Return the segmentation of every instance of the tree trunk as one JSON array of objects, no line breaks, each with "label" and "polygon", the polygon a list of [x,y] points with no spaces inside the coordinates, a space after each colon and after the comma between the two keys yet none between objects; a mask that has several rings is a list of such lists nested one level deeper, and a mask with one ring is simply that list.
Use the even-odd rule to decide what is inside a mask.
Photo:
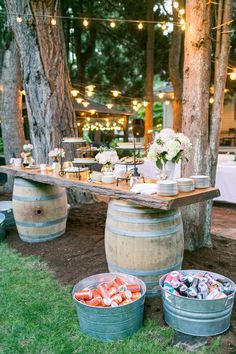
[{"label": "tree trunk", "polygon": [[17,23],[15,16],[8,15],[8,19],[16,40],[19,49],[22,69],[23,69],[23,86],[26,93],[26,102],[32,142],[34,146],[34,156],[37,163],[46,161],[50,149],[58,146],[63,136],[77,136],[76,122],[70,92],[69,77],[67,65],[64,40],[61,21],[57,18],[57,25],[51,25],[50,18],[36,15],[54,15],[58,14],[58,1],[52,0],[37,1],[33,0],[22,0],[19,6],[19,1],[15,0],[5,0],[6,9],[10,13],[21,13],[28,16],[23,18],[22,24]]},{"label": "tree trunk", "polygon": [[[151,142],[152,133],[153,129],[153,84],[154,62],[154,38],[155,40],[154,31],[154,27],[153,23],[147,23],[147,35],[146,58],[146,100],[149,102],[146,108],[145,119],[145,143],[146,145]],[[153,10],[154,0],[147,0],[147,21],[153,21],[154,17]]]},{"label": "tree trunk", "polygon": [[[21,85],[21,75],[19,54],[18,49],[14,40],[12,40],[8,48],[5,52],[3,62],[2,69],[1,84],[3,88],[1,95],[0,110],[2,134],[4,146],[4,152],[6,164],[9,164],[11,158],[14,153],[19,158],[25,140],[22,119],[22,108]],[[12,178],[8,178],[8,182],[5,189],[7,190],[11,190],[12,184]]]},{"label": "tree trunk", "polygon": [[[182,167],[182,175],[187,176],[195,174],[209,174],[208,162],[207,160],[208,136],[209,93],[211,60],[210,27],[210,3],[205,0],[193,0],[186,3],[186,21],[185,44],[184,69],[183,100],[183,116],[182,127],[183,133],[190,137],[193,147],[188,163],[183,162]],[[198,247],[207,246],[211,246],[210,232],[211,218],[211,206],[206,202],[189,206],[183,210],[183,217],[185,233],[186,248],[192,250]]]},{"label": "tree trunk", "polygon": [[[183,32],[179,26],[174,25],[170,50],[169,55],[169,71],[170,79],[172,83],[174,92],[173,109],[173,129],[177,132],[181,131],[182,115],[182,97],[183,81],[182,83],[183,77],[182,57],[183,39]],[[179,22],[178,13],[177,11],[173,6],[173,22]]]},{"label": "tree trunk", "polygon": [[[214,74],[214,101],[210,117],[210,126],[209,135],[210,133],[209,142],[210,140],[209,149],[209,153],[210,173],[211,181],[212,185],[215,185],[216,170],[217,164],[218,153],[219,143],[220,127],[223,110],[224,98],[224,91],[226,83],[227,73],[227,67],[230,48],[230,34],[226,32],[230,31],[230,22],[232,19],[232,0],[225,0],[223,9],[222,7],[222,2],[223,1],[219,0],[218,9],[218,15],[217,26],[221,27],[217,28],[216,45],[215,61]],[[224,23],[227,25],[221,26]]]}]

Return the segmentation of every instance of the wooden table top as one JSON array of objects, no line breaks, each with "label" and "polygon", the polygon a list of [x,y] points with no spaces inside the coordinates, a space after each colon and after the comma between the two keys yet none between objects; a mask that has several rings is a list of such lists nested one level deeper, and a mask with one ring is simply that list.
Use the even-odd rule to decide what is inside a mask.
[{"label": "wooden table top", "polygon": [[157,194],[147,195],[136,194],[130,191],[129,183],[121,182],[118,187],[114,184],[108,184],[92,182],[93,183],[87,181],[87,176],[85,173],[81,173],[81,179],[75,178],[69,178],[66,176],[60,177],[57,173],[47,172],[43,173],[37,170],[21,168],[15,168],[11,166],[0,166],[0,172],[8,174],[26,179],[43,183],[57,185],[62,187],[76,189],[83,192],[90,192],[97,195],[107,196],[111,198],[128,200],[136,204],[159,209],[166,210],[175,209],[175,208],[192,204],[217,197],[220,195],[219,189],[214,188],[200,189],[187,193],[180,193],[176,196],[168,197],[161,196]]}]

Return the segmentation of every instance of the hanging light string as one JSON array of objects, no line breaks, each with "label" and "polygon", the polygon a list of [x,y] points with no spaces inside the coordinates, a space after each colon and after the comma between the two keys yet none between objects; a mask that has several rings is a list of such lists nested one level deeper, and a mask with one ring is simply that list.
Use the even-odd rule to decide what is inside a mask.
[{"label": "hanging light string", "polygon": [[110,24],[110,26],[114,28],[116,25],[116,23],[133,23],[137,25],[138,29],[143,29],[145,24],[158,24],[173,23],[177,25],[179,25],[179,23],[171,20],[155,20],[151,21],[147,20],[127,19],[111,18],[113,17],[107,18],[90,17],[86,16],[76,16],[70,15],[72,16],[57,15],[51,16],[53,15],[37,14],[32,15],[30,14],[26,14],[10,12],[0,11],[0,15],[2,15],[11,16],[16,18],[17,22],[21,23],[22,22],[24,18],[28,18],[35,17],[49,19],[50,21],[53,19],[55,20],[60,19],[64,20],[66,19],[82,21],[82,24],[86,27],[88,26],[90,22],[106,22]]}]

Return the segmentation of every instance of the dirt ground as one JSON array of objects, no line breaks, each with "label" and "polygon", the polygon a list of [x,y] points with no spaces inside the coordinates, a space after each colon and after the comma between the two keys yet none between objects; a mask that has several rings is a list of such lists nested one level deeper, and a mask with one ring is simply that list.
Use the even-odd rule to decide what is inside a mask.
[{"label": "dirt ground", "polygon": [[[96,273],[107,272],[107,268],[104,248],[104,229],[107,206],[104,202],[103,203],[88,204],[71,208],[67,224],[67,230],[65,235],[55,240],[49,242],[38,244],[28,244],[21,241],[16,232],[11,232],[8,236],[6,240],[10,247],[15,248],[25,256],[32,255],[37,255],[47,262],[50,268],[61,283],[66,284],[73,285],[83,278]],[[205,248],[191,253],[186,251],[184,255],[183,269],[198,269],[214,271],[230,278],[236,283],[236,207],[215,207],[213,215],[213,226],[212,231],[217,235],[213,235],[213,249],[207,249]],[[224,353],[236,353],[236,306],[235,304],[230,329],[220,337],[224,344]],[[146,307],[146,316],[153,318],[159,323],[163,324],[160,298],[156,300],[148,300]],[[226,237],[218,236],[226,231],[230,222],[231,234]]]}]

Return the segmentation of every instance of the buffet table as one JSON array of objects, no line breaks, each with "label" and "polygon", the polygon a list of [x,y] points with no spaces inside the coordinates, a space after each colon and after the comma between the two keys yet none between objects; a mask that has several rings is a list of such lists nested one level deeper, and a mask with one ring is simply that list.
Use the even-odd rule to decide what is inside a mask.
[{"label": "buffet table", "polygon": [[37,170],[21,168],[15,168],[11,166],[0,166],[0,172],[30,180],[52,185],[56,185],[61,187],[77,189],[78,191],[85,192],[90,192],[96,195],[100,195],[118,199],[128,200],[132,203],[152,208],[156,208],[164,210],[169,210],[210,199],[220,196],[220,192],[217,188],[197,189],[195,191],[188,193],[180,193],[176,196],[172,197],[166,197],[155,194],[151,195],[143,195],[130,192],[130,187],[128,183],[122,182],[117,188],[116,184],[92,183],[88,182],[86,173],[81,173],[81,179],[76,178],[60,177],[59,175],[48,172],[43,173]]},{"label": "buffet table", "polygon": [[147,287],[146,296],[160,296],[159,278],[168,272],[181,269],[184,249],[184,234],[181,214],[179,207],[214,198],[220,195],[219,190],[215,188],[200,189],[187,193],[181,193],[173,197],[165,197],[157,194],[149,195],[136,194],[130,191],[129,183],[122,181],[119,185],[89,182],[87,172],[82,172],[80,181],[78,178],[61,177],[51,172],[42,173],[36,170],[20,168],[16,168],[9,166],[0,166],[0,172],[6,173],[15,176],[13,195],[13,211],[19,236],[24,242],[34,243],[50,241],[64,234],[67,216],[67,203],[65,195],[65,188],[72,188],[82,192],[90,192],[96,195],[106,196],[110,198],[108,207],[105,231],[105,250],[108,268],[110,272],[123,273],[137,276],[144,281]]}]

